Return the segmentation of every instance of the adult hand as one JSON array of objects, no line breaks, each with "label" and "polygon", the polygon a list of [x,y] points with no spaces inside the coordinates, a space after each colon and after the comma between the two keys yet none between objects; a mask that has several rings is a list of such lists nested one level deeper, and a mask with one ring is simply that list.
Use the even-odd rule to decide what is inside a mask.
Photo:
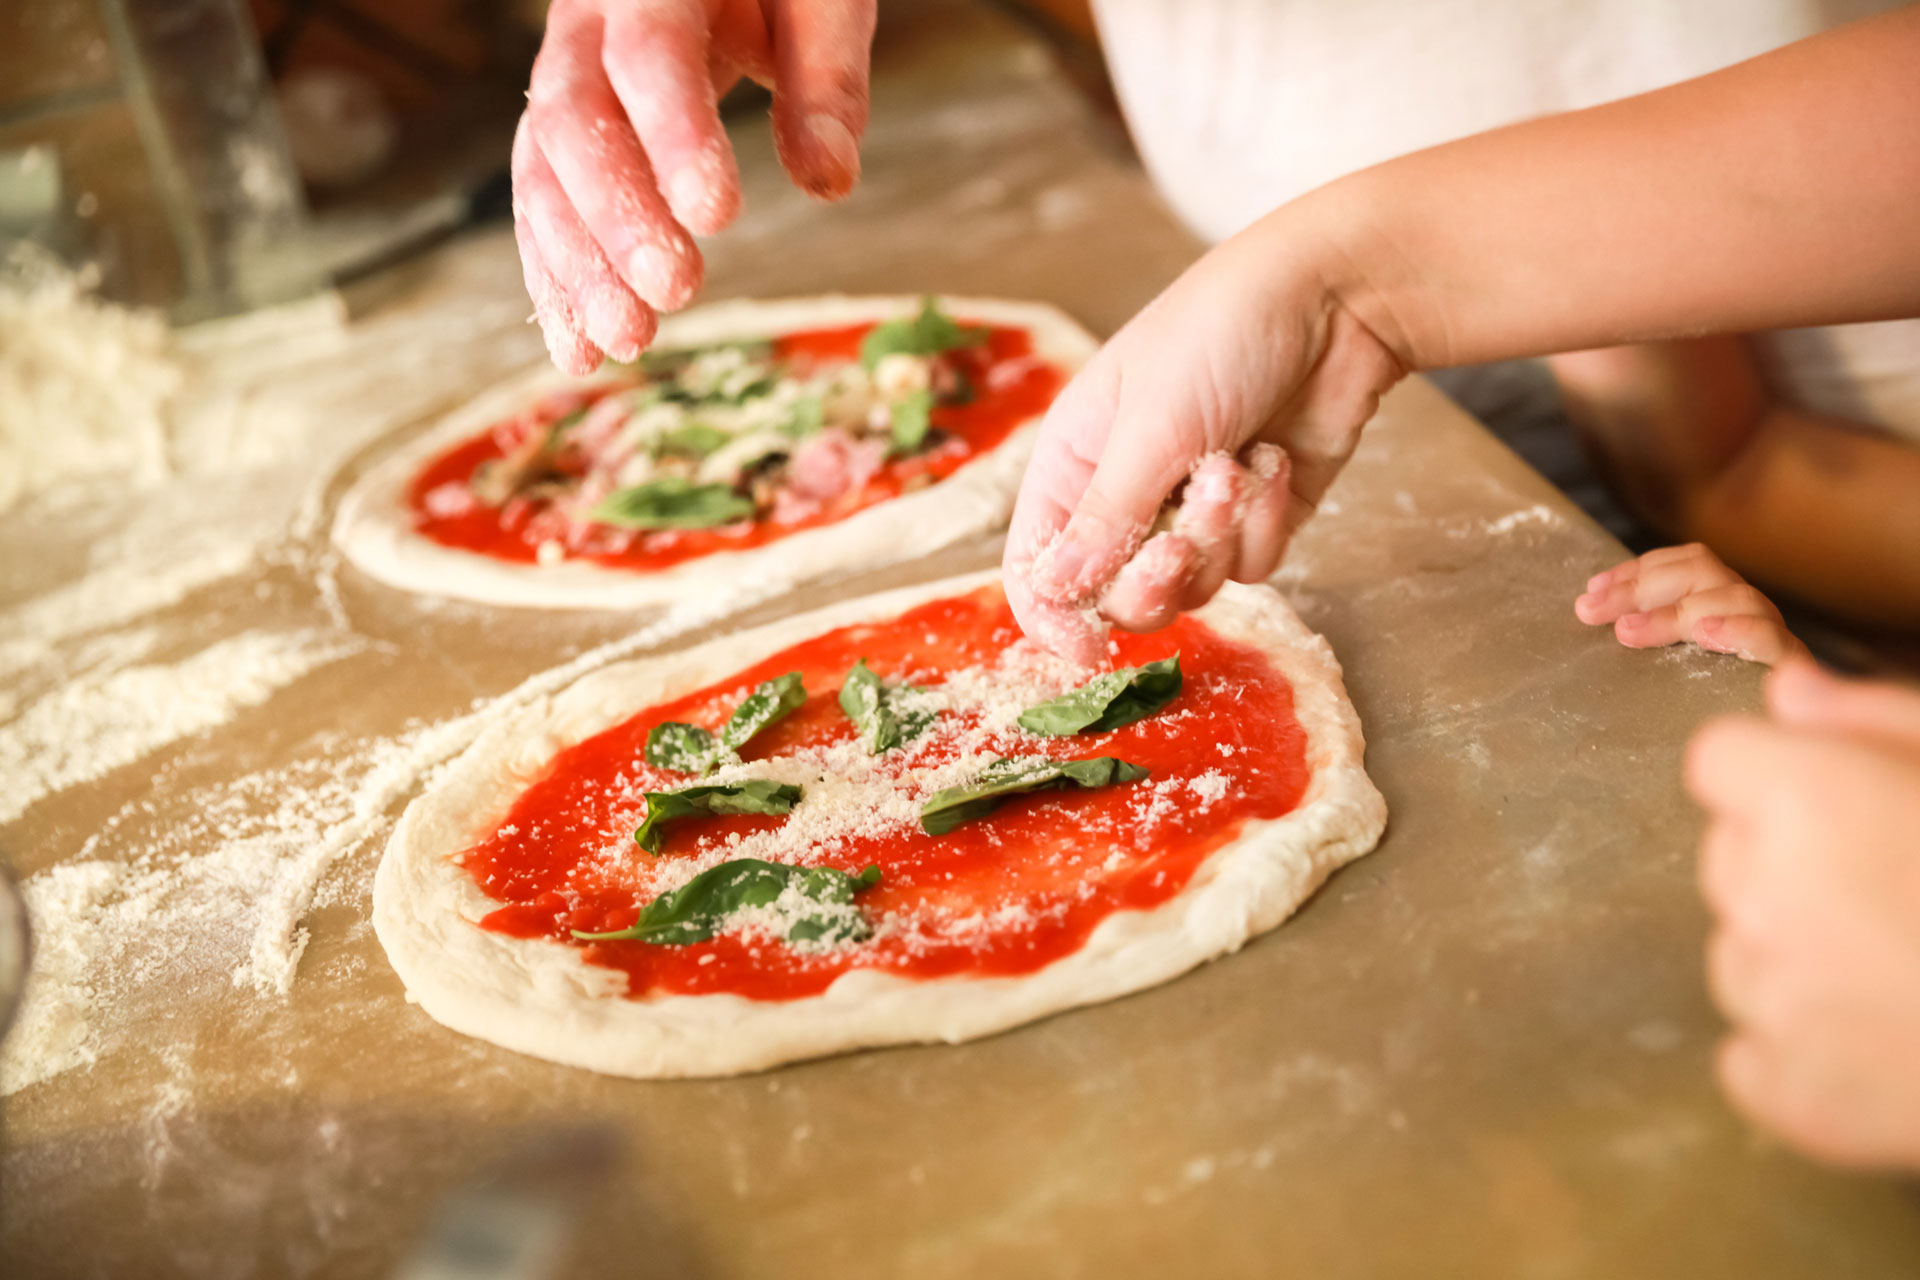
[{"label": "adult hand", "polygon": [[1770,665],[1808,656],[1807,647],[1788,630],[1777,607],[1700,543],[1660,548],[1594,576],[1575,603],[1576,616],[1590,625],[1612,623],[1619,642],[1631,648],[1661,647],[1689,640],[1707,649]]},{"label": "adult hand", "polygon": [[1708,978],[1715,999],[1734,1027],[1719,1056],[1719,1077],[1732,1103],[1758,1124],[1819,1159],[1854,1165],[1920,1168],[1920,839],[1920,693],[1891,686],[1841,681],[1798,659],[1771,675],[1767,693],[1771,719],[1729,718],[1702,729],[1688,749],[1687,784],[1711,815],[1699,863],[1700,885],[1717,924],[1708,949]]},{"label": "adult hand", "polygon": [[[1285,249],[1275,249],[1273,228],[1260,226],[1211,252],[1124,327],[1068,385],[1047,414],[1015,508],[1004,560],[1006,590],[1021,626],[1037,643],[1089,666],[1105,662],[1105,622],[1133,630],[1154,630],[1209,599],[1225,580],[1260,581],[1275,571],[1292,531],[1314,510],[1387,388],[1405,372],[1396,356]],[[1152,532],[1163,503],[1185,482],[1184,499],[1170,529]]]},{"label": "adult hand", "polygon": [[859,175],[858,141],[868,120],[868,53],[875,20],[875,0],[554,0],[513,149],[516,233],[529,292],[553,360],[568,373],[590,373],[605,356],[633,360],[654,336],[658,313],[683,307],[702,283],[703,262],[691,236],[718,232],[736,217],[741,199],[735,159],[718,114],[718,97],[743,74],[772,87],[775,140],[782,163],[797,184],[821,200],[848,194]]}]

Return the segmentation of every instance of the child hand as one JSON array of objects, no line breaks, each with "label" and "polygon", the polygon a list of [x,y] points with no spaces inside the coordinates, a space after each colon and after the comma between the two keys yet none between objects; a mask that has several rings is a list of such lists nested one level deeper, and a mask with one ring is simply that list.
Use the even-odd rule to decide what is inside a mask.
[{"label": "child hand", "polygon": [[[1061,393],[1046,416],[1016,503],[1003,562],[1007,595],[1023,630],[1039,644],[1088,666],[1105,661],[1105,623],[1151,631],[1210,598],[1227,579],[1258,582],[1274,572],[1291,532],[1308,516],[1345,461],[1383,392],[1404,373],[1396,356],[1350,312],[1333,302],[1313,273],[1296,269],[1287,248],[1261,243],[1260,228],[1209,253],[1122,329]],[[1185,499],[1172,529],[1148,536],[1168,496],[1185,481]]]},{"label": "child hand", "polygon": [[1632,648],[1660,647],[1689,640],[1703,648],[1770,665],[1808,654],[1805,646],[1786,627],[1778,608],[1699,543],[1657,549],[1589,579],[1586,592],[1575,601],[1575,615],[1588,624],[1613,623],[1617,640]]},{"label": "child hand", "polygon": [[773,122],[779,156],[795,182],[815,197],[837,199],[848,193],[859,174],[858,142],[868,115],[868,52],[875,21],[875,0],[554,0],[512,153],[515,225],[526,283],[553,360],[568,373],[589,373],[605,356],[634,359],[655,334],[656,313],[684,306],[700,286],[704,266],[691,235],[716,233],[732,221],[741,203],[736,162],[717,110],[718,96],[743,74],[774,87]]},{"label": "child hand", "polygon": [[1920,1168],[1920,841],[1920,693],[1885,685],[1844,682],[1796,659],[1768,678],[1769,720],[1738,716],[1713,723],[1696,735],[1687,754],[1687,785],[1710,814],[1699,863],[1699,883],[1717,924],[1708,950],[1708,979],[1715,1000],[1733,1026],[1717,1060],[1720,1079],[1733,1104],[1753,1120],[1814,1157],[1854,1165]]}]

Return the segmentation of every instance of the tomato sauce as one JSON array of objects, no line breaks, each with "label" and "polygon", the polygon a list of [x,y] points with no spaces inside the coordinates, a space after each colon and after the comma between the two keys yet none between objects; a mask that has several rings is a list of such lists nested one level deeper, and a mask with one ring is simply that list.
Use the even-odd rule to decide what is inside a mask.
[{"label": "tomato sauce", "polygon": [[[1293,713],[1292,687],[1264,655],[1187,616],[1155,635],[1118,635],[1117,663],[1136,666],[1180,652],[1184,690],[1162,713],[1111,733],[1040,740],[1011,731],[992,749],[1007,755],[1116,756],[1151,769],[1148,780],[1092,791],[1057,791],[1014,797],[988,816],[936,838],[914,828],[844,836],[816,862],[852,872],[878,864],[884,878],[856,900],[877,931],[871,940],[838,950],[806,952],[776,940],[733,932],[690,946],[576,941],[570,933],[625,929],[655,894],[644,886],[655,864],[630,839],[645,808],[639,792],[689,786],[695,779],[646,766],[642,755],[649,730],[667,719],[717,727],[753,684],[789,671],[801,671],[810,697],[804,706],[747,744],[747,761],[852,739],[855,730],[836,705],[838,685],[859,657],[880,674],[934,687],[943,673],[991,663],[1020,637],[1002,594],[992,588],[926,604],[888,622],[847,627],[798,644],[728,679],[647,710],[563,752],[515,802],[499,829],[460,857],[465,869],[500,906],[481,925],[514,936],[568,941],[590,963],[625,971],[631,995],[728,993],[764,1001],[816,995],[851,968],[871,968],[909,978],[1029,974],[1078,949],[1100,922],[1118,911],[1149,909],[1179,893],[1209,854],[1238,835],[1248,820],[1279,818],[1297,807],[1309,781],[1305,734]],[[685,819],[668,827],[661,860],[715,852],[729,837],[778,828],[784,816]],[[912,756],[922,767],[954,752],[937,736]]]},{"label": "tomato sauce", "polygon": [[[804,518],[782,524],[766,519],[715,528],[647,531],[636,536],[610,529],[601,550],[574,551],[571,557],[634,572],[659,571],[701,555],[760,547],[805,529],[830,524],[914,488],[944,479],[972,458],[991,451],[1023,423],[1045,411],[1064,380],[1059,368],[1031,357],[1032,341],[1025,329],[992,326],[985,343],[951,354],[976,391],[966,404],[935,406],[930,420],[947,438],[929,451],[889,461],[865,485]],[[467,482],[479,466],[503,456],[514,442],[611,393],[637,384],[613,379],[600,387],[553,396],[522,415],[454,446],[432,459],[413,481],[408,494],[414,529],[442,545],[516,562],[535,562],[543,536],[528,530],[535,505],[516,500],[498,509],[476,504],[465,510],[436,513],[426,495],[446,484]],[[861,342],[873,323],[791,333],[774,340],[774,357],[804,371],[810,364],[857,359]],[[1023,363],[989,382],[988,372],[1016,361]]]}]

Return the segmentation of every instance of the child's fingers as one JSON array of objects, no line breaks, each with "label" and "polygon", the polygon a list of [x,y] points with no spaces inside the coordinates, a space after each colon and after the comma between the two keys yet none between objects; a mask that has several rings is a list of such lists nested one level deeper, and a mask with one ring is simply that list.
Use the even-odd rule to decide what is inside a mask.
[{"label": "child's fingers", "polygon": [[1149,539],[1117,573],[1099,601],[1099,613],[1123,629],[1140,632],[1157,630],[1171,623],[1181,607],[1183,590],[1193,579],[1201,564],[1200,553],[1191,540],[1177,532],[1163,532]]},{"label": "child's fingers", "polygon": [[1703,618],[1766,618],[1779,625],[1779,615],[1770,602],[1754,588],[1736,578],[1732,583],[1682,596],[1673,603],[1620,616],[1615,623],[1616,637],[1625,645],[1636,648],[1657,647],[1694,639],[1694,629]]},{"label": "child's fingers", "polygon": [[1920,691],[1895,685],[1842,679],[1826,672],[1810,660],[1785,662],[1768,680],[1767,701],[1778,722],[1800,728],[1855,734],[1877,739],[1902,750],[1920,749]]},{"label": "child's fingers", "polygon": [[1715,616],[1702,617],[1692,629],[1691,638],[1704,649],[1730,654],[1769,666],[1806,654],[1805,646],[1777,619],[1759,615]]},{"label": "child's fingers", "polygon": [[1659,549],[1590,579],[1587,592],[1575,601],[1576,616],[1592,625],[1612,622],[1632,613],[1645,613],[1668,606],[1691,593],[1741,583],[1741,579],[1704,546],[1693,544]]},{"label": "child's fingers", "polygon": [[1230,576],[1236,581],[1248,583],[1262,582],[1277,569],[1287,541],[1286,521],[1291,494],[1290,481],[1291,470],[1288,455],[1277,444],[1257,443],[1244,452],[1248,492],[1243,509],[1236,566]]},{"label": "child's fingers", "polygon": [[1174,532],[1190,541],[1196,554],[1193,571],[1182,587],[1176,603],[1182,610],[1202,607],[1221,587],[1238,560],[1239,532],[1245,491],[1244,474],[1239,464],[1226,454],[1215,454],[1201,460],[1192,472],[1173,523]]},{"label": "child's fingers", "polygon": [[1707,560],[1719,563],[1717,556],[1702,543],[1696,542],[1659,547],[1594,576],[1588,581],[1587,590],[1592,591],[1609,581],[1630,579],[1643,570],[1693,561]]}]

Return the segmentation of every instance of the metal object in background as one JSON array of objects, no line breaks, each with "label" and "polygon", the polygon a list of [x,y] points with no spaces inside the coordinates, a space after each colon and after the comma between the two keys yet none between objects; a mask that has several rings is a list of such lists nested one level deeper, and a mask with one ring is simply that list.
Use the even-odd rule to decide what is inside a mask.
[{"label": "metal object in background", "polygon": [[578,1128],[558,1131],[532,1139],[493,1166],[482,1178],[454,1192],[436,1213],[423,1239],[395,1274],[395,1280],[545,1280],[559,1273],[583,1219],[621,1160],[622,1139],[612,1128]]},{"label": "metal object in background", "polygon": [[31,951],[29,923],[23,897],[4,867],[0,867],[0,1041],[4,1037],[18,1007],[28,972]]},{"label": "metal object in background", "polygon": [[[272,101],[250,21],[236,0],[8,0],[9,40],[0,41],[0,152],[51,153],[61,206],[47,222],[59,234],[25,233],[77,265],[98,266],[104,294],[117,300],[162,307],[179,321],[203,318],[300,295],[318,283],[310,265],[286,247],[305,219],[304,201]],[[10,189],[31,192],[10,174]]]}]

